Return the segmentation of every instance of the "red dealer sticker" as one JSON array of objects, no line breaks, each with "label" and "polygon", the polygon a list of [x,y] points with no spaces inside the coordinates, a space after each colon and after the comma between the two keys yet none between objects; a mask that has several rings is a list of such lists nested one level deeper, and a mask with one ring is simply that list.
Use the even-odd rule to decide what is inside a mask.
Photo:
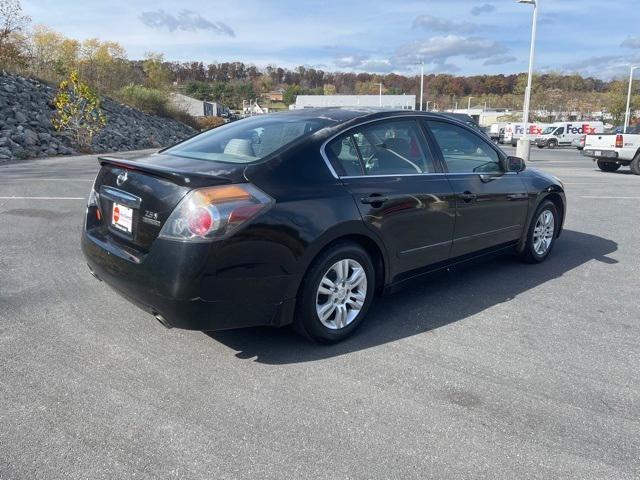
[{"label": "red dealer sticker", "polygon": [[132,225],[133,211],[131,208],[115,203],[114,202],[112,212],[112,226],[116,228],[121,231],[128,233],[132,233]]}]

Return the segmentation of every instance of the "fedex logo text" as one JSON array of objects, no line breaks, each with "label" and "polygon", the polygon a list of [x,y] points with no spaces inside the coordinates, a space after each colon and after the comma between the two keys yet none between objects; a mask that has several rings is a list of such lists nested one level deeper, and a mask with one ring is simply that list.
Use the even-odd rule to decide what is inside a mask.
[{"label": "fedex logo text", "polygon": [[[542,133],[542,128],[536,125],[529,125],[528,128],[528,134],[539,135]],[[518,135],[523,135],[524,133],[524,126],[522,125],[516,125],[515,128],[515,134]]]},{"label": "fedex logo text", "polygon": [[587,124],[583,124],[579,126],[575,126],[571,124],[567,124],[567,133],[578,134],[593,134],[597,133],[596,131],[596,127],[593,127]]}]

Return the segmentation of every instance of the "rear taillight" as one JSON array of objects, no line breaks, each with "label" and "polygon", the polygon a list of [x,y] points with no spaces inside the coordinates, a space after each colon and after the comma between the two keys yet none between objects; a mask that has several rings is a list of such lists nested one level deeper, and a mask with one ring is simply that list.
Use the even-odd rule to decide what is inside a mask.
[{"label": "rear taillight", "polygon": [[586,138],[587,137],[583,136],[581,137],[579,142],[580,146],[584,147],[585,146]]},{"label": "rear taillight", "polygon": [[87,205],[87,214],[89,215],[92,210],[90,209],[95,209],[95,216],[98,221],[102,220],[102,216],[100,208],[100,197],[98,193],[93,185],[88,198]]},{"label": "rear taillight", "polygon": [[250,184],[235,184],[192,190],[180,203],[168,218],[160,233],[160,238],[184,241],[209,241],[227,237],[236,231],[247,222],[269,208],[274,204],[274,200],[256,187]]},{"label": "rear taillight", "polygon": [[623,135],[619,134],[616,136],[615,147],[616,148],[623,148],[624,143],[623,139]]}]

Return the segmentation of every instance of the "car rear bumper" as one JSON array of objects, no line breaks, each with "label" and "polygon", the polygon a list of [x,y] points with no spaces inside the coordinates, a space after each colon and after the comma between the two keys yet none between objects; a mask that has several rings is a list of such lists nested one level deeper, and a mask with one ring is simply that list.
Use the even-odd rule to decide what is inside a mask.
[{"label": "car rear bumper", "polygon": [[242,276],[217,274],[210,264],[212,244],[193,244],[156,240],[151,251],[142,257],[130,256],[108,238],[84,232],[82,236],[82,249],[91,273],[132,303],[155,316],[161,316],[166,326],[192,330],[202,330],[207,331],[266,325],[278,326],[288,322],[295,299],[286,299],[285,292],[289,291],[294,275],[268,276]]},{"label": "car rear bumper", "polygon": [[583,155],[593,158],[618,159],[618,154],[616,151],[608,150],[591,150],[583,149]]}]

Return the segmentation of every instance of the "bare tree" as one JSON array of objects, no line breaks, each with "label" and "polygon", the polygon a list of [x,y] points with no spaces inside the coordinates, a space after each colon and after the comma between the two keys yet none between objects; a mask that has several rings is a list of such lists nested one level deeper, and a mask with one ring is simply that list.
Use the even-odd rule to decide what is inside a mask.
[{"label": "bare tree", "polygon": [[31,20],[29,16],[24,14],[19,0],[0,0],[0,66],[18,62],[23,54],[23,38],[22,33]]}]

